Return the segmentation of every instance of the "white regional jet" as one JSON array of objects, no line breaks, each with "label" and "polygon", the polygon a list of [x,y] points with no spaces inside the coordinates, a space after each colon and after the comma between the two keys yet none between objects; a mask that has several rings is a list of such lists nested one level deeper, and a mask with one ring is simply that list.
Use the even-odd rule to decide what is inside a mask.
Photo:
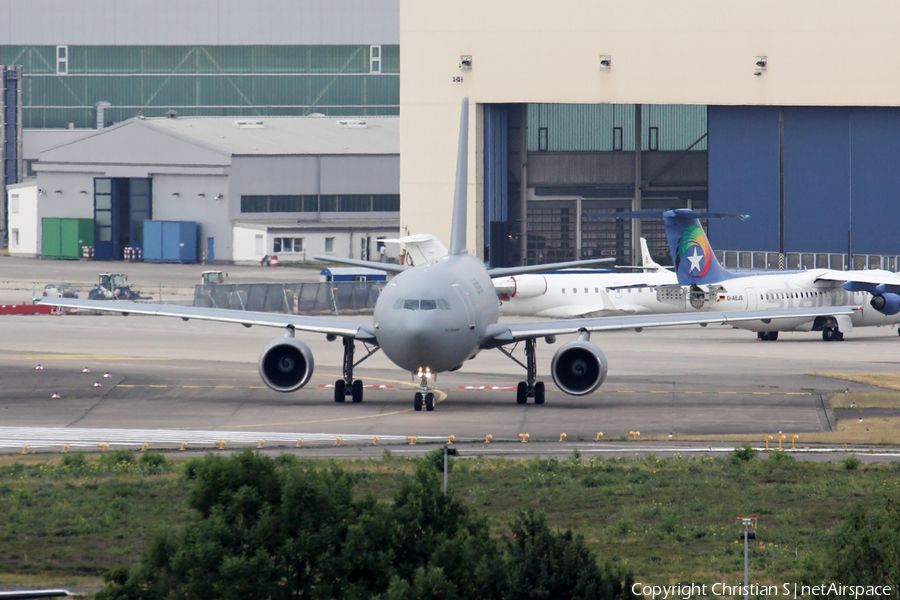
[{"label": "white regional jet", "polygon": [[[645,240],[641,238],[643,273],[630,273],[586,270],[582,269],[559,271],[543,274],[528,274],[492,279],[501,301],[500,316],[534,316],[548,318],[596,317],[617,315],[664,314],[691,311],[690,307],[685,305],[682,292],[674,272],[665,268],[653,261]],[[683,298],[679,303],[672,298]]]},{"label": "white regional jet", "polygon": [[838,341],[854,327],[883,326],[900,323],[900,274],[882,270],[861,270],[841,271],[826,269],[815,269],[799,271],[743,274],[730,272],[722,268],[716,258],[699,221],[703,218],[735,217],[746,220],[747,215],[738,215],[694,212],[686,208],[666,211],[638,211],[627,213],[594,213],[593,218],[663,218],[679,284],[686,290],[678,302],[692,307],[696,311],[748,311],[817,308],[861,306],[861,310],[847,314],[821,315],[814,318],[760,319],[733,323],[734,327],[757,332],[759,340],[775,341],[780,331],[821,331],[824,341]]},{"label": "white regional jet", "polygon": [[[352,375],[355,367],[380,349],[396,366],[420,379],[420,387],[413,397],[414,410],[434,411],[435,405],[432,385],[437,374],[459,369],[483,350],[498,349],[526,369],[526,378],[517,385],[516,403],[525,405],[530,397],[536,405],[545,403],[545,382],[537,380],[536,340],[542,338],[552,343],[558,335],[575,334],[579,337],[562,345],[554,355],[549,371],[561,392],[580,397],[596,390],[604,382],[609,365],[601,349],[590,341],[591,332],[684,324],[721,323],[751,319],[805,316],[806,320],[824,313],[816,308],[760,312],[629,316],[499,324],[499,300],[490,277],[516,275],[547,267],[520,267],[487,270],[482,261],[466,252],[468,98],[462,101],[459,145],[449,254],[437,262],[414,267],[344,259],[337,261],[362,266],[392,270],[398,273],[386,286],[376,302],[372,321],[196,307],[145,304],[127,301],[98,301],[46,298],[40,304],[107,311],[206,320],[281,328],[285,336],[274,339],[262,351],[257,365],[262,379],[271,389],[287,393],[297,391],[310,381],[314,367],[312,351],[294,334],[304,332],[343,340],[343,377],[335,382],[334,399],[341,404],[349,396],[354,403],[363,401],[363,383]],[[513,356],[512,349],[521,342],[525,349],[526,365]],[[353,360],[356,342],[362,342],[369,352],[359,360]],[[845,307],[836,314],[850,314],[855,308]]]}]

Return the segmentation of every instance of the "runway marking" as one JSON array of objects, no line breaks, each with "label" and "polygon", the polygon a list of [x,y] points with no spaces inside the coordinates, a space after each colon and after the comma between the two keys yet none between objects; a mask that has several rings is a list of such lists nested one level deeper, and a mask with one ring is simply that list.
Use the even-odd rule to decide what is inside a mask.
[{"label": "runway marking", "polygon": [[[391,385],[377,385],[371,384],[373,385],[363,385],[363,389],[391,389],[395,386]],[[321,388],[335,388],[334,384],[320,384],[316,387]]]},{"label": "runway marking", "polygon": [[[414,412],[413,408],[399,410],[383,413],[368,415],[361,415],[350,417],[341,417],[330,419],[268,423],[244,425],[235,425],[229,426],[238,429],[261,427],[313,424],[361,420],[364,419],[376,419],[405,413]],[[374,378],[369,378],[378,381],[382,381],[400,386],[409,386],[415,388],[419,388],[418,384],[395,380]],[[436,405],[443,402],[448,397],[446,393],[438,389],[433,389],[434,393],[439,397],[434,401]],[[211,427],[210,430],[217,431]]]},{"label": "runway marking", "polygon": [[172,360],[168,358],[152,357],[128,357],[112,355],[92,354],[35,354],[31,355],[13,354],[4,354],[0,353],[0,358],[23,360],[77,360],[81,361],[86,360],[136,360],[157,361]]},{"label": "runway marking", "polygon": [[515,386],[460,386],[456,389],[465,390],[515,390],[518,388]]}]

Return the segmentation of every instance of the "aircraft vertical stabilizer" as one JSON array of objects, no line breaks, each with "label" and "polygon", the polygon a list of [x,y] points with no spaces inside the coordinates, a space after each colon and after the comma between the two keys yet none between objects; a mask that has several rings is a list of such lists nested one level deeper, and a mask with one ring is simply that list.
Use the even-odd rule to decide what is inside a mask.
[{"label": "aircraft vertical stabilizer", "polygon": [[723,269],[717,260],[698,218],[717,216],[726,216],[696,212],[685,208],[663,212],[666,232],[673,261],[680,285],[711,284],[732,278],[733,274]]},{"label": "aircraft vertical stabilizer", "polygon": [[451,231],[450,255],[466,254],[467,184],[468,117],[469,103],[468,97],[462,99],[461,109],[459,141],[455,187]]}]

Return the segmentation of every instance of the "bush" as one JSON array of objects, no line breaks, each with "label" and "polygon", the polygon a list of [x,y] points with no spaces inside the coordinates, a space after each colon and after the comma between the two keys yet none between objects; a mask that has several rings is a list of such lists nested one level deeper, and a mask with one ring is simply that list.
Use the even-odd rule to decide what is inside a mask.
[{"label": "bush", "polygon": [[729,454],[730,461],[734,464],[742,464],[750,461],[754,459],[757,453],[757,452],[747,441],[738,446]]},{"label": "bush", "polygon": [[862,461],[854,455],[849,455],[843,459],[840,463],[843,469],[848,470],[856,470],[862,465]]}]

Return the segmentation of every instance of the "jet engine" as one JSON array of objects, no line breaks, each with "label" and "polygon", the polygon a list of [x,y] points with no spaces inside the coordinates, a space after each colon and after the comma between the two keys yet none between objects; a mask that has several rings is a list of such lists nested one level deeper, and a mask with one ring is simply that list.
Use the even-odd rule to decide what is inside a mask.
[{"label": "jet engine", "polygon": [[261,353],[258,362],[259,373],[264,383],[272,389],[279,392],[293,392],[303,387],[311,378],[314,368],[314,362],[312,353],[308,346],[296,339],[289,337],[275,339],[267,345]]},{"label": "jet engine", "polygon": [[552,378],[558,387],[565,393],[578,396],[589,394],[598,388],[605,380],[608,369],[608,362],[599,347],[589,341],[587,333],[582,333],[578,340],[566,343],[556,352],[552,360],[551,367]]},{"label": "jet engine", "polygon": [[513,297],[520,298],[525,298],[543,295],[548,290],[548,284],[545,276],[541,275],[525,275],[494,279],[493,281],[496,291],[501,300],[508,300]]},{"label": "jet engine", "polygon": [[878,293],[873,296],[870,302],[872,308],[885,315],[894,315],[900,312],[900,295],[893,293],[885,292],[887,293]]}]

